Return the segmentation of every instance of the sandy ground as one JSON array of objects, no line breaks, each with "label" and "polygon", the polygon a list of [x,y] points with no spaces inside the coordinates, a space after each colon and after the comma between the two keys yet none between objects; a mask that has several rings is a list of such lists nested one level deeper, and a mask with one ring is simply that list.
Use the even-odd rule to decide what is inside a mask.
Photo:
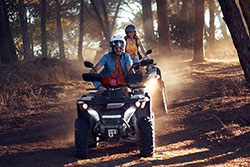
[{"label": "sandy ground", "polygon": [[163,77],[165,81],[168,104],[168,115],[161,117],[156,117],[156,142],[157,144],[155,156],[148,158],[140,158],[137,146],[130,144],[112,144],[90,150],[90,159],[79,159],[74,157],[74,121],[76,117],[76,110],[75,101],[86,91],[85,88],[91,86],[83,82],[67,83],[61,86],[64,91],[59,94],[57,98],[34,99],[34,101],[24,109],[17,108],[15,109],[5,108],[1,110],[0,117],[0,167],[60,167],[65,166],[69,167],[90,166],[183,166],[187,167],[200,166],[250,166],[250,153],[249,149],[250,127],[250,104],[250,95],[249,91],[244,84],[244,79],[240,65],[236,62],[227,63],[206,61],[205,63],[193,64],[189,62],[172,65],[163,70]]}]

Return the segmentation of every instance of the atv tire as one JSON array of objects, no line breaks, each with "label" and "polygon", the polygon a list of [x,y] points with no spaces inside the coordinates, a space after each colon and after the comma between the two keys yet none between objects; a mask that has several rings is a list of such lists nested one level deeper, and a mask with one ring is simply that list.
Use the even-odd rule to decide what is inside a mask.
[{"label": "atv tire", "polygon": [[140,156],[145,157],[150,157],[154,154],[155,144],[155,140],[154,125],[153,120],[147,117],[144,117],[139,120],[138,125],[141,132],[141,141],[140,152]]},{"label": "atv tire", "polygon": [[88,156],[88,131],[89,125],[87,121],[79,118],[75,120],[75,143],[76,157],[81,158],[87,158]]}]

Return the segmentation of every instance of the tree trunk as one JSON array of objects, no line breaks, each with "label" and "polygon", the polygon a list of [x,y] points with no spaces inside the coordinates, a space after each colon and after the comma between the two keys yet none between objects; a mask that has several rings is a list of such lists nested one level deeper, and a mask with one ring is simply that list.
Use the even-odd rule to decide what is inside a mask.
[{"label": "tree trunk", "polygon": [[249,34],[250,34],[250,1],[248,0],[239,0],[239,1],[242,11],[244,17],[247,25]]},{"label": "tree trunk", "polygon": [[169,25],[169,21],[167,9],[167,1],[165,0],[156,0],[157,6],[158,25],[159,40],[159,44],[158,46],[160,47],[161,53],[165,53],[167,57],[171,54],[169,54],[170,48],[170,38]]},{"label": "tree trunk", "polygon": [[[34,44],[33,33],[34,33],[31,20],[32,18],[32,16],[29,16],[28,21],[29,19],[28,24],[28,29],[30,30],[29,37],[30,49],[31,53],[31,57],[34,58]],[[28,3],[28,8],[30,12],[30,0]]]},{"label": "tree trunk", "polygon": [[12,36],[10,29],[9,24],[8,14],[6,8],[6,4],[5,0],[0,0],[0,44],[1,42],[0,49],[0,62],[3,64],[7,64],[14,63],[18,61]]},{"label": "tree trunk", "polygon": [[180,13],[182,17],[183,16],[187,22],[189,20],[189,16],[188,7],[189,0],[183,0]]},{"label": "tree trunk", "polygon": [[109,38],[108,39],[112,38],[111,37],[111,33],[110,24],[108,17],[106,6],[105,2],[103,1],[105,0],[101,0],[102,7],[103,9],[103,13],[104,21],[106,29],[106,33]]},{"label": "tree trunk", "polygon": [[111,36],[108,35],[107,31],[107,27],[105,25],[100,13],[95,1],[96,0],[90,0],[91,2],[91,4],[96,14],[98,22],[103,32],[106,39],[109,40]]},{"label": "tree trunk", "polygon": [[64,49],[63,34],[63,32],[61,23],[61,19],[60,10],[61,12],[60,4],[59,0],[56,0],[56,12],[57,28],[58,37],[59,47],[59,51],[60,57],[63,61],[64,60],[66,59]]},{"label": "tree trunk", "polygon": [[241,65],[244,72],[244,75],[248,84],[249,87],[250,85],[250,40],[246,30],[239,10],[234,0],[219,0],[220,5],[224,16],[224,19],[228,27],[232,37],[234,45],[235,45]]},{"label": "tree trunk", "polygon": [[6,36],[7,36],[5,31],[4,18],[3,6],[2,3],[3,5],[3,0],[1,0],[0,3],[0,44],[1,42],[0,49],[0,64],[7,64],[11,63],[11,58],[9,54],[8,55],[7,47],[8,49],[7,44]]},{"label": "tree trunk", "polygon": [[83,35],[83,30],[84,26],[83,28],[84,18],[84,0],[81,0],[80,12],[80,16],[79,19],[80,17],[79,23],[80,21],[79,30],[80,28],[79,32],[79,36],[78,49],[78,59],[81,63],[83,60],[82,51]]},{"label": "tree trunk", "polygon": [[210,20],[208,32],[209,35],[207,39],[207,44],[208,52],[212,54],[214,53],[215,48],[216,44],[215,41],[216,43],[215,36],[215,6],[216,8],[215,4],[215,0],[207,0],[207,1],[209,5],[209,15]]},{"label": "tree trunk", "polygon": [[46,0],[40,0],[41,6],[41,43],[42,53],[42,57],[47,57],[47,46],[46,31]]},{"label": "tree trunk", "polygon": [[195,25],[194,42],[194,54],[193,61],[195,62],[199,62],[204,61],[204,53],[203,40],[204,30],[203,32],[204,20],[204,0],[195,0]]},{"label": "tree trunk", "polygon": [[213,0],[208,0],[209,6],[210,21],[209,34],[209,44],[212,45],[214,43],[215,39],[215,25],[214,23],[215,19],[214,15],[215,11],[215,1]]},{"label": "tree trunk", "polygon": [[22,32],[23,48],[23,52],[25,60],[26,61],[32,60],[31,59],[30,45],[29,41],[28,34],[27,17],[26,14],[26,10],[24,6],[24,2],[23,0],[19,0],[18,8],[19,10],[19,14],[21,25]]},{"label": "tree trunk", "polygon": [[110,28],[112,29],[110,31],[112,35],[113,31],[114,33],[115,24],[117,17],[120,7],[121,3],[122,0],[119,0],[118,4],[116,8],[116,10],[113,21]]},{"label": "tree trunk", "polygon": [[[102,9],[99,9],[99,7],[96,1],[97,0],[90,0],[92,6],[96,14],[97,18],[97,20],[101,28],[103,33],[106,40],[109,41],[113,32],[115,25],[115,24],[119,10],[119,7],[121,3],[121,0],[120,0],[117,2],[118,4],[115,11],[115,14],[112,18],[112,24],[109,18],[108,12],[106,8],[106,5],[104,1],[105,0],[101,0]],[[103,14],[100,13],[100,11],[103,11]],[[100,2],[100,0],[97,1]]]},{"label": "tree trunk", "polygon": [[153,47],[151,46],[155,41],[154,33],[153,20],[152,11],[151,0],[141,0],[143,14],[142,19],[143,17],[143,23],[145,38],[145,40],[147,47]]}]

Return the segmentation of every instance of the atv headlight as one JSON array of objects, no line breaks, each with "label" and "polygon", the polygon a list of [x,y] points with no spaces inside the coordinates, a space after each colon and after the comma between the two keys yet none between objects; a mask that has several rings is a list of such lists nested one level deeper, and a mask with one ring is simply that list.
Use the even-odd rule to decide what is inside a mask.
[{"label": "atv headlight", "polygon": [[144,101],[142,102],[140,107],[143,109],[145,107],[146,103],[146,101]]},{"label": "atv headlight", "polygon": [[141,104],[138,100],[136,103],[135,101],[135,105],[138,109],[139,108]]},{"label": "atv headlight", "polygon": [[158,86],[157,82],[157,78],[153,78],[155,77],[151,78],[145,82],[144,86],[146,86],[145,90],[151,93],[152,94],[157,90]]},{"label": "atv headlight", "polygon": [[84,103],[82,104],[82,108],[86,110],[88,108],[88,104]]}]

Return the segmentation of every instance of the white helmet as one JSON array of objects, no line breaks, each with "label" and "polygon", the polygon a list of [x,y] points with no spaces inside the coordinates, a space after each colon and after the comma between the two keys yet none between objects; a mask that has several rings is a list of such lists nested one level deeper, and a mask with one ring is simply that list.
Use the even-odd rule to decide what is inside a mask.
[{"label": "white helmet", "polygon": [[122,36],[118,35],[113,36],[110,40],[110,47],[112,48],[116,46],[124,46],[124,42]]}]

